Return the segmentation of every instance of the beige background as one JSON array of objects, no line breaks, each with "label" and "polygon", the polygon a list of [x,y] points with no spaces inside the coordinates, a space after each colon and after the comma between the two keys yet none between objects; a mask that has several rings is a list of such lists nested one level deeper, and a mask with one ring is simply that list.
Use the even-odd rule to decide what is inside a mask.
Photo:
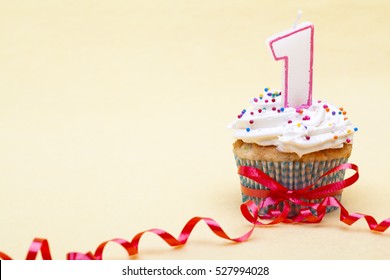
[{"label": "beige background", "polygon": [[[345,108],[350,118],[359,129],[350,161],[359,165],[361,178],[354,186],[345,191],[343,201],[348,210],[372,214],[380,220],[390,216],[388,166],[389,108],[390,22],[388,1],[263,1],[259,0],[163,1],[0,1],[0,250],[22,260],[33,237],[49,238],[54,259],[64,259],[68,251],[92,251],[103,241],[117,237],[131,239],[136,233],[153,227],[162,228],[177,236],[188,219],[197,215],[215,218],[231,236],[237,237],[251,228],[239,211],[241,196],[231,146],[233,140],[226,126],[265,86],[279,87],[282,64],[273,60],[265,44],[266,37],[291,27],[299,7],[304,13],[302,19],[315,23],[314,98],[328,100]],[[390,235],[371,233],[362,220],[351,227],[338,222],[338,212],[327,216],[320,225],[278,225],[271,228],[257,228],[249,242],[235,245],[215,237],[203,224],[197,227],[186,246],[176,250],[170,248],[156,236],[148,235],[141,240],[139,259],[390,259]],[[124,259],[127,255],[117,245],[110,245],[104,257],[111,259]]]}]

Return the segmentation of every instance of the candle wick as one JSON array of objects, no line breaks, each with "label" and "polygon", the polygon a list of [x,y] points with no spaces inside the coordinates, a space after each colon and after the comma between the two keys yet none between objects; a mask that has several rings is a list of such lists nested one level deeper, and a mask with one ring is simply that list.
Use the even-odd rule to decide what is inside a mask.
[{"label": "candle wick", "polygon": [[297,17],[292,27],[292,29],[296,29],[297,26],[300,19],[302,15],[302,11],[300,10],[298,10],[297,13]]}]

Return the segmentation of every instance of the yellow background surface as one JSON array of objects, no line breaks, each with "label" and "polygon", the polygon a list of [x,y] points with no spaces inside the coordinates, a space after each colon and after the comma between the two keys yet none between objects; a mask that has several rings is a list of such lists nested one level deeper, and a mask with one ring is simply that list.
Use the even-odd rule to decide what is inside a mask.
[{"label": "yellow background surface", "polygon": [[[33,237],[49,238],[54,259],[64,259],[67,251],[91,252],[103,241],[118,237],[130,240],[138,232],[152,228],[161,228],[177,236],[188,219],[194,216],[213,217],[234,238],[250,230],[250,225],[240,214],[241,193],[233,155],[231,131],[226,127],[248,103],[249,98],[256,96],[267,86],[279,88],[283,63],[274,61],[265,43],[266,38],[292,26],[298,9],[303,9],[302,20],[315,23],[314,82],[314,99],[324,99],[344,107],[353,123],[359,128],[350,161],[360,166],[360,180],[344,192],[342,201],[347,209],[374,215],[379,221],[390,216],[388,165],[390,154],[388,147],[389,129],[390,6],[388,1],[264,1],[257,0],[163,1],[17,1],[0,1],[0,249],[16,259],[23,259]],[[196,228],[187,245],[173,250],[153,234],[146,235],[141,241],[139,259],[390,259],[390,233],[371,233],[362,220],[350,227],[338,221],[338,211],[326,216],[320,224],[279,225],[267,228],[257,228],[248,243],[236,244],[216,238],[203,223]],[[108,259],[126,259],[126,253],[116,245],[109,245],[104,256]]]}]

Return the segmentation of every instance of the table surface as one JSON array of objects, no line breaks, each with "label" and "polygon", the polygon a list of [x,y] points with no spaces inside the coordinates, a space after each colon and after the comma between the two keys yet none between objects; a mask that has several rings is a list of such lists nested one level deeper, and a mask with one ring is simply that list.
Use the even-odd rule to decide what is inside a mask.
[{"label": "table surface", "polygon": [[[349,211],[371,214],[380,220],[390,217],[389,188],[387,180],[389,151],[387,140],[390,134],[388,110],[390,82],[388,76],[390,64],[389,16],[390,6],[388,1],[298,1],[283,2],[226,0],[194,1],[39,1],[4,1],[0,3],[0,170],[0,250],[17,259],[23,259],[33,237],[48,238],[54,259],[65,259],[66,253],[72,251],[83,252],[92,251],[103,241],[118,237],[130,240],[136,233],[152,228],[162,228],[177,237],[186,222],[193,216],[212,217],[232,236],[237,238],[252,227],[242,216],[240,210],[241,197],[232,150],[232,135],[227,126],[248,103],[249,98],[257,95],[267,86],[279,88],[281,80],[282,63],[274,61],[265,43],[266,38],[290,27],[296,18],[297,9],[303,9],[302,20],[315,23],[314,79],[313,94],[315,99],[327,100],[346,109],[351,120],[359,129],[355,136],[354,151],[349,161],[360,166],[360,180],[344,192],[342,202]],[[236,244],[217,238],[204,224],[196,227],[186,246],[174,250],[151,233],[141,239],[138,259],[389,259],[390,232],[380,234],[369,231],[363,220],[350,227],[340,222],[338,211],[327,215],[320,224],[280,224],[265,228],[257,228],[248,242]],[[127,253],[116,244],[108,245],[104,255],[105,259],[127,259]]]}]

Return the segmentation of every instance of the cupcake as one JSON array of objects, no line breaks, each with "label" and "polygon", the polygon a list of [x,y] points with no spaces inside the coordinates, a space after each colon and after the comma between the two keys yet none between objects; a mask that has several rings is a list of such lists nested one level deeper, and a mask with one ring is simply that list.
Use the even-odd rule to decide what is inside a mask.
[{"label": "cupcake", "polygon": [[[312,105],[306,108],[296,109],[292,107],[284,108],[283,105],[281,92],[265,88],[264,93],[250,100],[251,107],[241,111],[229,127],[233,129],[233,136],[236,140],[233,146],[233,150],[237,166],[251,166],[259,169],[289,190],[297,190],[302,189],[315,183],[315,188],[344,179],[345,170],[336,171],[318,180],[324,173],[333,168],[347,162],[351,154],[354,134],[357,130],[348,119],[346,111],[341,107],[337,107],[327,102],[321,101],[314,101]],[[266,216],[274,210],[282,211],[283,203],[265,206],[261,204],[266,198],[252,196],[253,190],[268,190],[267,187],[241,175],[240,178],[243,202],[251,200],[260,207],[259,216]],[[293,217],[298,214],[302,206],[289,202],[290,206],[289,217]],[[327,212],[332,211],[335,207],[327,206]],[[341,192],[334,196],[339,200],[341,199]],[[316,203],[320,200],[309,200],[310,203]]]}]

